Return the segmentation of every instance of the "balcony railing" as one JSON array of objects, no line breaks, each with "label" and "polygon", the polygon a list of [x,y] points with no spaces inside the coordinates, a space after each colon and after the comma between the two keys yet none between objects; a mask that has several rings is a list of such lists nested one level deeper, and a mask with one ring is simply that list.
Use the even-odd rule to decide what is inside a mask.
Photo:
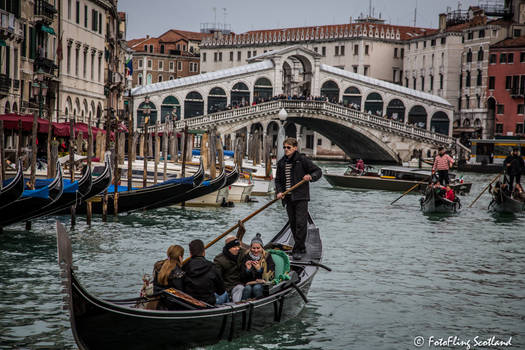
[{"label": "balcony railing", "polygon": [[45,21],[49,23],[53,21],[54,17],[57,12],[56,8],[51,4],[48,2],[44,0],[35,0],[34,8],[34,12],[35,16],[38,16]]},{"label": "balcony railing", "polygon": [[33,68],[35,72],[41,69],[47,74],[54,75],[54,71],[57,67],[52,60],[45,58],[39,57],[34,60],[34,66]]},{"label": "balcony railing", "polygon": [[0,95],[3,96],[7,95],[9,92],[9,91],[11,84],[11,80],[8,76],[4,74],[0,74]]},{"label": "balcony railing", "polygon": [[16,18],[14,14],[5,11],[0,9],[0,38],[5,39],[5,38],[12,39],[23,39],[23,30],[22,24],[18,18]]}]

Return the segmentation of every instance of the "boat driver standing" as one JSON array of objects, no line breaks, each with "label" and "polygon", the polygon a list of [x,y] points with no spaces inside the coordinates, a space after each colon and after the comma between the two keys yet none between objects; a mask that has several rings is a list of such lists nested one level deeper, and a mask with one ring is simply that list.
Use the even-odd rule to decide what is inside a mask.
[{"label": "boat driver standing", "polygon": [[[282,198],[288,214],[290,226],[293,234],[295,243],[292,251],[294,260],[300,260],[306,252],[305,242],[307,234],[308,206],[309,196],[309,181],[316,181],[320,179],[322,175],[322,170],[303,154],[297,151],[298,145],[296,138],[288,138],[284,140],[283,145],[285,155],[278,161],[276,171],[275,186],[277,194],[277,198]],[[299,187],[283,198],[283,192],[295,185],[303,179],[308,182]]]},{"label": "boat driver standing", "polygon": [[432,173],[435,173],[437,171],[439,179],[440,184],[443,186],[450,184],[448,171],[454,162],[453,158],[448,155],[442,146],[438,150],[439,154],[435,158],[434,164],[432,169]]},{"label": "boat driver standing", "polygon": [[509,188],[512,193],[514,186],[514,179],[516,182],[516,184],[520,184],[521,173],[525,170],[525,166],[523,158],[518,154],[518,148],[513,148],[512,152],[504,161],[504,170],[509,178]]}]

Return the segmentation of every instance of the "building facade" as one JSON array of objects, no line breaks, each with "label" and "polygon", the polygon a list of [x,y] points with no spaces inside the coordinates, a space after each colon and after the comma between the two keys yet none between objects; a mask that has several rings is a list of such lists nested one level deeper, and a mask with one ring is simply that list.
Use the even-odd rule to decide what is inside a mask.
[{"label": "building facade", "polygon": [[199,43],[207,34],[177,30],[172,29],[156,38],[150,37],[135,39],[128,41],[128,47],[132,50],[133,56],[133,63],[132,86],[140,86],[193,75],[200,73]]},{"label": "building facade", "polygon": [[495,120],[495,136],[508,136],[516,138],[520,138],[525,137],[524,128],[525,84],[525,35],[514,38],[509,38],[494,44],[490,47],[488,73],[487,106],[489,116]]}]

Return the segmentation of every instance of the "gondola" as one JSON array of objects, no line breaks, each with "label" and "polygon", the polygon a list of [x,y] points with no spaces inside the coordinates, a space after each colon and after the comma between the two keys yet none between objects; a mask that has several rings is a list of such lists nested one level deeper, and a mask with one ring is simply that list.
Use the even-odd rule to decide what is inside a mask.
[{"label": "gondola", "polygon": [[35,190],[25,190],[21,198],[0,210],[0,228],[30,218],[36,212],[53,204],[62,196],[64,187],[63,178],[62,166],[57,162],[57,169],[55,178],[47,185]]},{"label": "gondola", "polygon": [[219,190],[225,186],[226,182],[226,173],[224,167],[221,172],[217,177],[210,180],[203,181],[200,185],[188,191],[180,198],[179,198],[177,202],[171,204],[176,204],[194,199],[208,194]]},{"label": "gondola", "polygon": [[[319,267],[325,267],[320,263],[322,258],[322,244],[319,232],[310,216],[309,218],[306,245],[307,253],[301,262],[290,261],[290,280],[282,282],[269,288],[263,297],[236,303],[229,303],[215,307],[197,308],[187,303],[187,309],[178,311],[160,310],[148,310],[136,307],[138,299],[116,300],[105,300],[90,293],[80,284],[72,268],[72,254],[70,240],[62,224],[57,222],[58,259],[62,270],[66,309],[69,310],[72,332],[80,350],[124,349],[129,350],[164,349],[185,349],[192,347],[214,344],[222,340],[228,340],[252,333],[258,333],[268,328],[298,316],[307,301],[307,295]],[[287,223],[265,248],[293,246],[293,236]]]},{"label": "gondola", "polygon": [[[86,201],[91,198],[103,192],[111,185],[112,177],[112,170],[110,158],[108,154],[106,154],[105,161],[105,165],[101,173],[92,181],[92,185],[90,191],[85,195],[81,199],[80,203],[77,203],[77,207],[76,212],[86,212]],[[71,211],[67,208],[57,212],[54,214],[62,214],[67,215]]]},{"label": "gondola", "polygon": [[461,207],[460,201],[458,197],[453,201],[447,199],[437,194],[435,189],[427,188],[425,193],[425,197],[421,198],[420,201],[421,210],[426,214],[437,213],[456,213]]},{"label": "gondola", "polygon": [[[204,172],[201,164],[198,170],[193,176],[177,179],[171,179],[159,184],[128,191],[126,187],[119,186],[118,195],[118,213],[149,209],[170,205],[179,202],[179,198],[183,198],[187,192],[199,185],[202,181]],[[115,190],[113,184],[108,190],[107,213],[114,213],[114,204]],[[92,212],[96,214],[102,214],[102,194],[92,198]],[[86,206],[81,206],[77,212],[78,214],[86,214]]]},{"label": "gondola", "polygon": [[240,175],[239,172],[237,164],[236,164],[232,171],[228,173],[227,173],[224,187],[227,187],[231,185],[236,182],[239,178]]},{"label": "gondola", "polygon": [[501,188],[501,182],[496,182],[495,187],[490,189],[490,192],[492,196],[492,199],[489,205],[489,210],[493,210],[500,213],[519,213],[525,210],[525,202],[512,197],[509,193]]},{"label": "gondola", "polygon": [[16,175],[12,179],[4,181],[4,184],[0,191],[0,210],[11,203],[17,200],[22,196],[24,189],[24,182],[22,162],[19,159],[18,166]]}]

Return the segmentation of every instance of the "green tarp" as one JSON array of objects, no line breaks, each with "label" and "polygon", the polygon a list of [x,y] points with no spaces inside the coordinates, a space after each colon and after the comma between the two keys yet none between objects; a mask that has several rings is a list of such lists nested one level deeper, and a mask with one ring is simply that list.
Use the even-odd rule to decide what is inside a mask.
[{"label": "green tarp", "polygon": [[41,30],[48,33],[52,35],[56,35],[56,34],[53,28],[45,26],[46,25],[42,25],[41,28]]}]

